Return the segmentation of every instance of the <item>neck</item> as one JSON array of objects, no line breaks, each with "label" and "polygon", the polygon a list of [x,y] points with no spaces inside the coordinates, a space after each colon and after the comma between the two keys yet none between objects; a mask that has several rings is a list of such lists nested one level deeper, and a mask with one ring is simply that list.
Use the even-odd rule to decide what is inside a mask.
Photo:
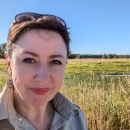
[{"label": "neck", "polygon": [[[15,91],[14,94],[14,106],[17,111],[26,119],[34,126],[36,126],[36,125],[41,123],[42,125],[44,124],[48,124],[48,122],[52,123],[51,122],[53,118],[54,113],[54,109],[53,105],[51,101],[47,103],[40,107],[36,107],[29,104],[25,104],[23,100],[15,94]],[[40,123],[37,123],[38,122]]]}]

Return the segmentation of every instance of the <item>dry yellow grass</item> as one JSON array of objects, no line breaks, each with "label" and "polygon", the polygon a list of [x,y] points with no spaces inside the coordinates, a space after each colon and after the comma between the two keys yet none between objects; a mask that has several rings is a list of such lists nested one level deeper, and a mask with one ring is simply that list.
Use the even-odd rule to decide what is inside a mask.
[{"label": "dry yellow grass", "polygon": [[[89,75],[89,81],[85,83],[83,81],[74,86],[68,87],[64,84],[61,90],[62,93],[72,101],[80,106],[80,107],[85,113],[89,129],[92,130],[130,130],[130,92],[129,94],[130,86],[130,79],[129,77],[123,78],[123,81],[119,78],[116,84],[114,78],[110,78],[108,84],[102,83],[105,82],[105,77],[102,77],[101,81],[97,80],[95,83],[95,79],[93,73],[92,75]],[[73,77],[69,78],[69,84],[74,84],[72,83],[77,81],[75,77],[75,81]]]},{"label": "dry yellow grass", "polygon": [[6,64],[6,60],[4,59],[0,59],[0,64]]},{"label": "dry yellow grass", "polygon": [[126,58],[121,59],[123,58],[117,58],[109,59],[95,58],[96,59],[92,58],[87,58],[83,59],[69,59],[67,60],[69,64],[70,61],[70,63],[75,62],[83,62],[81,61],[86,62],[107,62],[105,61],[109,62],[120,61],[130,61],[130,58],[124,59]]},{"label": "dry yellow grass", "polygon": [[[125,58],[121,59],[123,58],[117,58],[113,59],[115,58],[111,59],[104,59],[100,58],[102,59],[98,58],[94,59],[95,58],[88,58],[84,59],[67,59],[67,61],[71,63],[72,62],[82,62],[80,61],[87,62],[94,62],[92,61],[97,62],[104,62],[109,61],[107,62],[112,61],[130,61],[130,57],[129,59],[123,59]],[[0,64],[6,64],[6,60],[4,59],[0,59]]]}]

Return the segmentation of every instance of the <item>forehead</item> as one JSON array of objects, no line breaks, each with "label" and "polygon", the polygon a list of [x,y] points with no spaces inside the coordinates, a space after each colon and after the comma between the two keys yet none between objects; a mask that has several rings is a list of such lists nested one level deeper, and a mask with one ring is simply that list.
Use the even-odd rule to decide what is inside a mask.
[{"label": "forehead", "polygon": [[50,51],[60,53],[62,52],[64,54],[65,52],[67,56],[67,51],[64,40],[63,39],[60,34],[54,31],[52,31],[41,29],[31,29],[27,31],[23,33],[22,33],[16,42],[16,43],[20,48],[30,50],[37,51],[41,51],[39,50],[44,51],[42,50],[46,51]]},{"label": "forehead", "polygon": [[63,40],[63,39],[60,34],[54,31],[47,30],[43,29],[30,29],[26,31],[21,34],[16,42],[18,44],[20,44],[19,41],[23,40],[27,41],[25,40],[33,40],[31,41],[36,40],[49,40],[47,41],[54,40]]}]

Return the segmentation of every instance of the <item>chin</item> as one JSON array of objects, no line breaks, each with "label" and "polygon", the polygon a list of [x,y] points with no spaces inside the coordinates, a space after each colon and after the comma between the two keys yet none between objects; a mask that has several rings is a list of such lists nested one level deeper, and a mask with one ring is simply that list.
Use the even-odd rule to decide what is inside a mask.
[{"label": "chin", "polygon": [[44,99],[45,100],[41,99],[36,99],[31,102],[32,106],[37,107],[41,107],[47,104],[49,101],[48,101]]}]

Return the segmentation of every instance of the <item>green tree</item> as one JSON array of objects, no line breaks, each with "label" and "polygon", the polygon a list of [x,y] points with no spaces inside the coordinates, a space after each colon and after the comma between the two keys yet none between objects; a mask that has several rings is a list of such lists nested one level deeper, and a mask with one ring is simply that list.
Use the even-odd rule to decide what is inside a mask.
[{"label": "green tree", "polygon": [[0,43],[0,58],[4,58],[4,54],[6,46],[6,43],[2,43],[1,45]]},{"label": "green tree", "polygon": [[105,54],[103,55],[102,56],[103,59],[107,59],[107,55]]},{"label": "green tree", "polygon": [[124,58],[129,58],[129,55],[124,55]]},{"label": "green tree", "polygon": [[113,58],[117,58],[119,57],[115,54],[113,54]]},{"label": "green tree", "polygon": [[119,55],[119,58],[123,58],[124,56],[123,55]]},{"label": "green tree", "polygon": [[81,55],[79,54],[78,53],[76,58],[80,58]]},{"label": "green tree", "polygon": [[113,55],[112,54],[108,54],[107,58],[110,59],[114,58],[113,57]]}]

